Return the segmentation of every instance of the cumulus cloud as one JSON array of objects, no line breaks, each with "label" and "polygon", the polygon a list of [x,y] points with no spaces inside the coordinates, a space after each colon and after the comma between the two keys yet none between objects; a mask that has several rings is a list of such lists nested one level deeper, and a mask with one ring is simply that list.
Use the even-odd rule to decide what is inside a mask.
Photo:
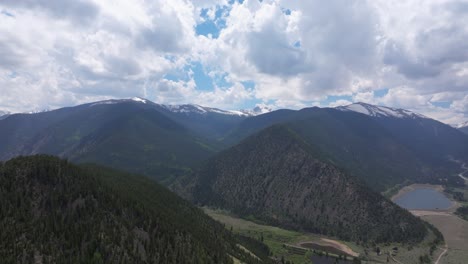
[{"label": "cumulus cloud", "polygon": [[39,12],[44,12],[53,17],[59,19],[70,20],[75,26],[78,25],[91,23],[97,17],[99,10],[97,6],[93,2],[85,0],[19,0],[21,1],[13,0],[4,0],[1,5],[11,8],[27,9],[31,10],[32,9]]},{"label": "cumulus cloud", "polygon": [[[400,1],[322,1],[250,0],[238,1],[216,0],[133,1],[81,0],[4,0],[0,4],[0,110],[25,111],[41,108],[53,108],[108,98],[140,96],[162,103],[190,103],[234,109],[266,102],[274,108],[292,107],[297,108],[315,105],[336,106],[359,101],[412,109],[446,122],[458,123],[468,118],[467,100],[468,88],[468,4],[462,0]],[[213,82],[211,91],[200,87],[190,66],[199,62]],[[212,26],[213,34],[197,35],[197,28],[204,23]],[[377,90],[387,89],[385,94],[376,95]],[[246,88],[246,81],[254,84]],[[330,101],[331,96],[339,99]]]}]

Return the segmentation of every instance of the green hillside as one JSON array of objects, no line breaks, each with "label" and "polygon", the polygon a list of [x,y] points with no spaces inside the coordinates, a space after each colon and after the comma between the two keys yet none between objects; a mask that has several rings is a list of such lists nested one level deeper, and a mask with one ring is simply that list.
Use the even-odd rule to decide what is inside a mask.
[{"label": "green hillside", "polygon": [[[67,158],[75,162],[91,162],[149,176],[159,181],[170,181],[173,176],[183,174],[192,166],[212,155],[214,151],[211,145],[204,140],[198,138],[190,131],[178,123],[159,112],[152,106],[130,102],[122,102],[114,104],[86,105],[78,107],[66,115],[42,128],[36,129],[37,133],[24,139],[22,144],[17,144],[13,155],[6,155],[6,157],[13,157],[17,155],[49,154]],[[14,116],[2,122],[9,122],[11,127],[20,125],[14,121],[20,117]],[[31,122],[35,126],[35,115],[23,122]],[[5,147],[10,148],[9,143],[5,141]],[[48,115],[57,115],[54,111]],[[0,131],[5,130],[8,126],[0,129]]]},{"label": "green hillside", "polygon": [[277,125],[269,128],[244,140],[238,145],[223,152],[208,162],[192,175],[185,178],[174,186],[175,190],[200,205],[205,205],[227,209],[243,217],[253,217],[261,221],[278,226],[334,236],[350,241],[371,242],[419,242],[428,234],[425,225],[418,219],[372,190],[328,161],[326,156],[314,145],[308,143],[289,127]]},{"label": "green hillside", "polygon": [[240,239],[232,236],[224,227],[207,216],[203,212],[159,185],[146,178],[92,166],[77,167],[63,160],[48,156],[18,157],[0,165],[0,243],[0,255],[3,263],[31,263],[35,262],[50,263],[232,263],[234,257],[247,263],[266,263],[269,259],[259,260],[254,258],[239,247]]},{"label": "green hillside", "polygon": [[[460,181],[454,172],[459,171],[459,165],[450,159],[468,160],[468,151],[462,151],[468,143],[468,138],[464,137],[457,130],[433,120],[425,119],[408,119],[372,117],[358,113],[322,108],[306,108],[299,111],[282,110],[246,119],[224,139],[224,144],[233,146],[243,139],[272,125],[279,124],[285,125],[296,132],[304,140],[318,149],[331,161],[363,181],[375,190],[380,192],[405,182],[413,182],[445,184],[449,181],[454,182]],[[437,136],[433,131],[438,131]]]}]

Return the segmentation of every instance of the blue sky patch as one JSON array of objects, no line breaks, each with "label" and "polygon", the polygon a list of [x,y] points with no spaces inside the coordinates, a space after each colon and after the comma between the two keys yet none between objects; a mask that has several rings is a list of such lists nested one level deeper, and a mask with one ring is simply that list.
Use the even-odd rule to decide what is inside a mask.
[{"label": "blue sky patch", "polygon": [[213,90],[214,86],[212,78],[206,73],[204,68],[201,64],[200,62],[193,62],[189,67],[193,72],[193,77],[196,84],[197,90],[201,90],[204,91],[209,90]]},{"label": "blue sky patch", "polygon": [[251,80],[247,81],[243,81],[241,82],[243,86],[247,89],[254,89],[255,87],[255,82]]},{"label": "blue sky patch", "polygon": [[242,4],[243,4],[244,0],[230,0],[227,2],[231,5],[232,5],[237,2],[237,3]]},{"label": "blue sky patch", "polygon": [[282,8],[282,12],[286,15],[291,15],[291,10],[289,9]]},{"label": "blue sky patch", "polygon": [[221,7],[217,6],[215,12],[214,19],[210,19],[208,15],[209,9],[202,9],[200,13],[200,17],[204,18],[204,22],[197,24],[195,29],[197,35],[212,36],[212,38],[218,38],[221,30],[226,27],[226,23],[224,15],[225,13],[230,11],[231,7],[227,6],[223,6]]},{"label": "blue sky patch", "polygon": [[[248,109],[248,110],[252,109],[258,104],[262,103],[262,100],[256,98],[252,98],[247,100],[242,101],[242,105],[241,103],[238,108],[241,109]],[[233,110],[235,110],[234,108]]]},{"label": "blue sky patch", "polygon": [[439,102],[431,102],[431,104],[437,107],[444,108],[450,108],[450,106],[452,102],[448,101],[441,101]]},{"label": "blue sky patch", "polygon": [[382,88],[384,89],[375,90],[374,92],[374,96],[377,97],[381,97],[385,96],[388,92],[389,90],[386,88]]},{"label": "blue sky patch", "polygon": [[209,36],[210,34],[212,37],[213,38],[218,38],[219,36],[220,30],[216,25],[213,20],[206,20],[206,21],[196,26],[196,34],[199,35]]},{"label": "blue sky patch", "polygon": [[339,100],[345,100],[353,102],[351,101],[353,101],[351,96],[328,96],[325,100],[321,101],[321,104],[324,105],[329,105],[331,103],[335,102]]},{"label": "blue sky patch", "polygon": [[226,73],[222,73],[224,74],[216,74],[213,81],[217,87],[224,88],[232,87],[233,83],[227,81],[226,77],[229,75]]}]

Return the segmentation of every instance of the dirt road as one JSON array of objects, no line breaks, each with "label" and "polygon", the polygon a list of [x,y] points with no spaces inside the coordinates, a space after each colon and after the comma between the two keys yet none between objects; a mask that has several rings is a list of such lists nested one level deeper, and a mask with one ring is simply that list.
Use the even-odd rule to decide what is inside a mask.
[{"label": "dirt road", "polygon": [[448,246],[446,244],[444,250],[442,253],[441,253],[434,264],[439,264],[439,262],[442,257],[442,256],[446,254],[448,250]]},{"label": "dirt road", "polygon": [[464,171],[458,174],[458,176],[465,180],[467,182],[468,182],[468,178],[463,175],[466,175],[464,174],[468,172],[468,166],[467,168],[465,163],[462,164],[462,169],[464,169]]}]

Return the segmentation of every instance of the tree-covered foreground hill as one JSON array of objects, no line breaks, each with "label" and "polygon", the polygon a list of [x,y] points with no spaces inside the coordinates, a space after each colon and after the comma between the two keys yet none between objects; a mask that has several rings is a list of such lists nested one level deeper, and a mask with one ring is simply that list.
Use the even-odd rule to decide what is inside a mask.
[{"label": "tree-covered foreground hill", "polygon": [[239,238],[235,237],[220,224],[211,219],[200,210],[159,185],[146,178],[89,165],[79,167],[54,157],[41,155],[37,156],[15,158],[0,165],[0,255],[3,263],[232,263],[234,257],[247,263],[268,263],[268,257],[262,261],[253,257],[239,246]]}]

